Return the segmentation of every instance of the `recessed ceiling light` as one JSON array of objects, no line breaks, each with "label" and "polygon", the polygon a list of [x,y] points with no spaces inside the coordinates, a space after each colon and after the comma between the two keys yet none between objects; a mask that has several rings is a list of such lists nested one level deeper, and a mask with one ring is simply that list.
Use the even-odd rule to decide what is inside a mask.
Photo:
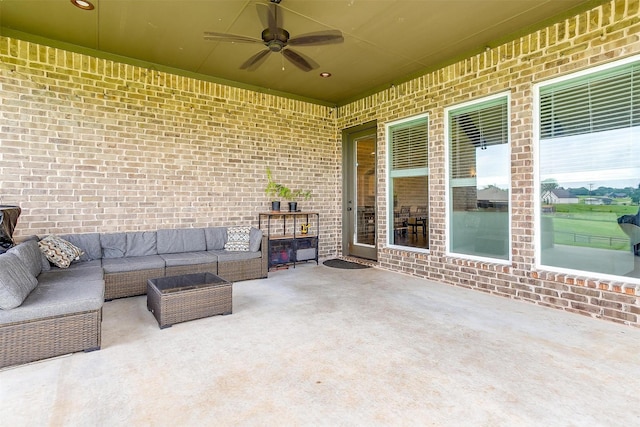
[{"label": "recessed ceiling light", "polygon": [[86,0],[70,0],[73,5],[81,9],[86,10],[92,10],[96,7],[90,2]]},{"label": "recessed ceiling light", "polygon": [[321,77],[326,78],[331,77],[332,74],[328,72],[321,72],[320,75]]}]

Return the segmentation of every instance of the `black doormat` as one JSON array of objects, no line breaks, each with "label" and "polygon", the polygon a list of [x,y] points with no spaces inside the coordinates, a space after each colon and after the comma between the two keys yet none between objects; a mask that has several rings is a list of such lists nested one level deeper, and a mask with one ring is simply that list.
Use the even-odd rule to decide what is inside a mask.
[{"label": "black doormat", "polygon": [[353,262],[347,261],[340,259],[331,259],[323,262],[323,264],[329,267],[344,269],[361,269],[370,268],[370,266]]}]

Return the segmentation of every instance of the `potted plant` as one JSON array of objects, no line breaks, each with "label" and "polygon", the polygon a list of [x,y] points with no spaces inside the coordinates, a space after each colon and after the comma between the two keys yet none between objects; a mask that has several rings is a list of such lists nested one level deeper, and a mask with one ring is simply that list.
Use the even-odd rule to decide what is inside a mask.
[{"label": "potted plant", "polygon": [[308,191],[298,190],[291,190],[285,187],[283,194],[284,198],[289,201],[289,212],[297,212],[297,203],[299,199],[309,200],[311,196],[311,192],[307,190]]},{"label": "potted plant", "polygon": [[[297,211],[297,201],[301,199],[309,200],[311,196],[311,191],[305,190],[292,190],[285,186],[274,181],[270,168],[267,168],[267,185],[265,189],[266,194],[274,198],[279,197],[289,201],[289,211],[293,212]],[[280,201],[272,200],[272,211],[280,211]]]},{"label": "potted plant", "polygon": [[[267,178],[267,185],[265,189],[265,194],[275,199],[275,198],[284,197],[284,193],[285,195],[288,190],[290,193],[290,190],[274,181],[270,168],[266,168]],[[280,211],[280,200],[272,200],[272,211]]]}]

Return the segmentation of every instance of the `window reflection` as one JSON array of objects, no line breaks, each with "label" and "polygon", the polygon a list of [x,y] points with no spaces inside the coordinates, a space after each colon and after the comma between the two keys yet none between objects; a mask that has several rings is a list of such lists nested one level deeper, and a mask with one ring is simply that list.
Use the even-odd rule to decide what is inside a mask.
[{"label": "window reflection", "polygon": [[392,181],[394,193],[394,223],[393,244],[398,245],[428,249],[429,245],[428,208],[427,210],[428,194],[428,176],[416,176],[418,177],[394,178]]},{"label": "window reflection", "polygon": [[508,260],[510,251],[509,220],[510,156],[509,144],[508,107],[507,97],[500,96],[493,99],[473,103],[463,107],[452,109],[449,113],[449,180],[450,196],[449,249],[453,253],[482,257]]},{"label": "window reflection", "polygon": [[356,177],[356,199],[357,203],[356,218],[356,243],[368,245],[375,245],[376,230],[375,207],[375,169],[376,165],[375,146],[375,138],[368,137],[356,141],[356,166],[357,170]]},{"label": "window reflection", "polygon": [[540,141],[540,153],[541,185],[540,191],[541,209],[541,265],[639,278],[640,273],[640,157],[634,154],[633,146],[640,138],[640,128],[635,127],[567,137],[555,138]]},{"label": "window reflection", "polygon": [[428,125],[427,114],[393,123],[387,126],[389,149],[389,199],[388,203],[389,223],[389,243],[393,245],[429,249],[429,210]]}]

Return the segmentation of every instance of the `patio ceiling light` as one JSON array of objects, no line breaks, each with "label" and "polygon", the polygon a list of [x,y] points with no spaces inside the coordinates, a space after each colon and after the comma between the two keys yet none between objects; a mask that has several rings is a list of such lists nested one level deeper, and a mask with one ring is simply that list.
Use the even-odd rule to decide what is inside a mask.
[{"label": "patio ceiling light", "polygon": [[73,5],[81,9],[86,10],[93,10],[95,7],[92,3],[86,0],[70,0]]}]

